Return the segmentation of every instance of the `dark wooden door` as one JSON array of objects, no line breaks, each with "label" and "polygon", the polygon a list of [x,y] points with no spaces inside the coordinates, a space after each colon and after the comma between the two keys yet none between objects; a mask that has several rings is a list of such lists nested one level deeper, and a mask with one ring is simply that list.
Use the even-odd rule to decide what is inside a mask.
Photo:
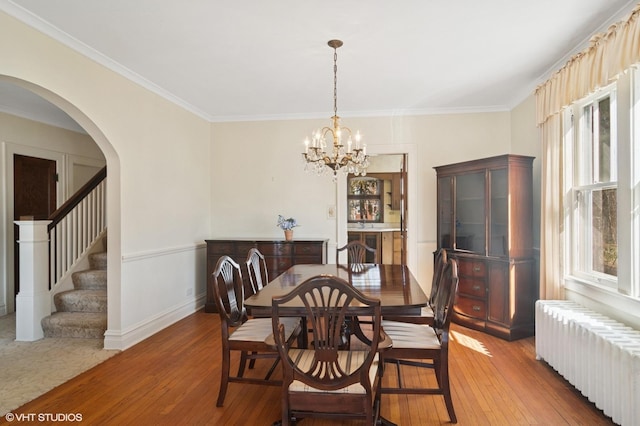
[{"label": "dark wooden door", "polygon": [[[56,171],[56,161],[14,154],[14,220],[25,218],[36,220],[46,220],[56,209],[56,202],[57,198],[56,189],[57,176]],[[14,224],[14,233],[15,241],[14,246],[15,296],[19,291],[19,248],[18,244],[19,234],[19,227]]]}]

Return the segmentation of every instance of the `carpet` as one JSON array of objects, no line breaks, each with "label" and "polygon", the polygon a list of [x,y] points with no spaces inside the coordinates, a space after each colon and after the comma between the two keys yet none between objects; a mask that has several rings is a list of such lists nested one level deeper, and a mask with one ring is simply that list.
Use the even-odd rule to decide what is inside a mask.
[{"label": "carpet", "polygon": [[120,351],[114,350],[103,350],[103,339],[46,338],[33,342],[21,342],[15,341],[15,313],[0,317],[0,417],[17,408],[109,358]]}]

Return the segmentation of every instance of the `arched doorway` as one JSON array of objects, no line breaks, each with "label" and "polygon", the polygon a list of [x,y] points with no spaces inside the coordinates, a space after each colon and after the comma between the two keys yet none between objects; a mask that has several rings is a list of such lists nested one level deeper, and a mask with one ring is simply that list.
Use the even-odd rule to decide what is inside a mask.
[{"label": "arched doorway", "polygon": [[[119,283],[120,269],[120,244],[119,159],[117,154],[103,133],[91,119],[69,102],[51,91],[21,79],[0,75],[0,83],[16,86],[40,97],[75,121],[102,154],[108,168],[107,185],[107,220],[109,248],[108,277],[109,277],[107,289],[109,302],[108,307],[108,329],[120,328],[120,315],[119,288],[114,288],[111,282]],[[0,279],[0,304],[4,305],[5,312],[11,312],[13,308],[13,219],[13,191],[11,178],[0,182],[8,196],[0,201],[1,215],[4,219],[0,225],[4,237],[0,243],[3,255],[0,264],[4,266]],[[31,140],[27,143],[20,143],[20,131],[29,132],[23,129],[12,129],[1,135],[3,168],[13,168],[13,154],[17,152],[37,157],[47,153],[46,145],[39,146]],[[65,173],[72,173],[70,163],[66,161],[61,167]],[[26,121],[18,115],[19,127],[24,126]],[[61,197],[69,195],[66,186]],[[77,169],[76,174],[83,173],[82,169]],[[70,183],[69,188],[74,187]]]}]

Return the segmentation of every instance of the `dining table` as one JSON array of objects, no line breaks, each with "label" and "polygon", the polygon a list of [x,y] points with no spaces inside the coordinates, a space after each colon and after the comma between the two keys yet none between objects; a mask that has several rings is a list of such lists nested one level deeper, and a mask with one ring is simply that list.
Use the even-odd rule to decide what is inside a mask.
[{"label": "dining table", "polygon": [[[406,265],[392,264],[357,264],[349,265],[327,264],[298,264],[291,267],[271,281],[261,290],[245,299],[245,305],[252,315],[270,316],[273,297],[287,294],[298,285],[310,278],[320,275],[331,275],[344,279],[368,297],[380,299],[381,303],[381,311],[383,315],[418,315],[422,307],[428,306],[428,298],[416,279]],[[300,302],[298,307],[292,302],[290,313],[304,315],[304,308]],[[300,308],[299,312],[295,312],[296,308]]]}]

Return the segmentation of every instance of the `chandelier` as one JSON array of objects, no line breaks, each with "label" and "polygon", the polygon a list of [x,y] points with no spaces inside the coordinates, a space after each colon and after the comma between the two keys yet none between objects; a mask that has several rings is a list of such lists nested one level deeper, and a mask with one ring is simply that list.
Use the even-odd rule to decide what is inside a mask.
[{"label": "chandelier", "polygon": [[320,175],[333,173],[333,180],[337,181],[337,174],[340,169],[346,174],[351,173],[357,176],[366,175],[366,170],[369,165],[369,158],[366,153],[366,144],[361,144],[361,136],[359,130],[354,136],[350,128],[340,125],[340,118],[337,114],[337,49],[343,45],[342,40],[329,40],[328,45],[334,49],[334,113],[331,127],[324,127],[313,132],[311,140],[307,137],[305,141],[305,151],[303,155],[306,172],[314,172]]}]

